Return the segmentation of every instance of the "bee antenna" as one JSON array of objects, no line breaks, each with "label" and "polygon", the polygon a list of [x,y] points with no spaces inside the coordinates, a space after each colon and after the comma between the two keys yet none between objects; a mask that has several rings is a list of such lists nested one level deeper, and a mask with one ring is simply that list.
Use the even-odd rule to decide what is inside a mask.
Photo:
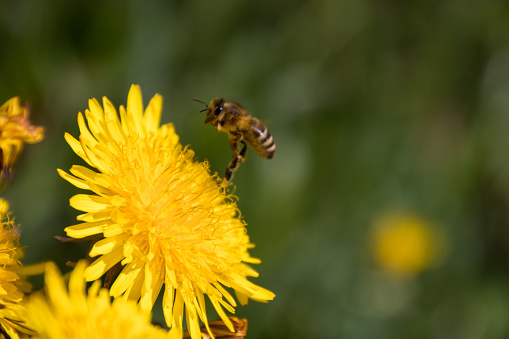
[{"label": "bee antenna", "polygon": [[206,105],[208,105],[206,103],[200,100],[196,99],[190,99],[197,102],[202,103]]},{"label": "bee antenna", "polygon": [[191,100],[204,104],[206,107],[206,109],[199,111],[202,112],[208,110],[208,105],[204,102],[200,100],[194,99]]}]

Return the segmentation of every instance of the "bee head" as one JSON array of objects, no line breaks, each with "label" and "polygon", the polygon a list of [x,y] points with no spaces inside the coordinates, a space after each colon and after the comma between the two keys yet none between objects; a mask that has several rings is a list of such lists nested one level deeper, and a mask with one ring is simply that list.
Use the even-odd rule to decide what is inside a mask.
[{"label": "bee head", "polygon": [[210,103],[207,109],[206,119],[205,120],[205,124],[209,123],[217,127],[219,119],[222,113],[223,113],[225,100],[222,98],[214,98]]}]

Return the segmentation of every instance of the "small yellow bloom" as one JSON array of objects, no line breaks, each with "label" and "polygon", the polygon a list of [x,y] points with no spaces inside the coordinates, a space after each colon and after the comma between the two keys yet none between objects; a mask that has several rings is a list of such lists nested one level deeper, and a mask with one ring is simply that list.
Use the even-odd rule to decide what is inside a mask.
[{"label": "small yellow bloom", "polygon": [[114,107],[107,98],[103,97],[103,108],[95,99],[89,100],[89,108],[85,111],[88,127],[82,114],[77,115],[81,134],[78,141],[66,133],[66,140],[74,151],[98,172],[82,166],[72,166],[71,175],[59,170],[61,176],[77,187],[92,191],[91,195],[79,194],[70,199],[71,206],[86,213],[77,217],[82,223],[66,228],[67,235],[76,239],[99,234],[105,237],[94,245],[89,254],[99,258],[84,271],[87,281],[97,280],[119,262],[124,267],[109,290],[112,296],[138,301],[143,310],[150,311],[164,284],[163,309],[166,322],[171,329],[170,334],[175,338],[183,338],[182,322],[185,313],[189,332],[193,339],[200,338],[200,318],[207,327],[207,319],[204,296],[207,295],[213,306],[230,330],[234,328],[224,309],[234,313],[236,304],[234,298],[224,287],[232,288],[241,304],[245,304],[248,298],[259,301],[266,301],[275,298],[273,293],[250,282],[247,278],[259,276],[247,263],[260,263],[259,259],[252,258],[247,251],[255,245],[250,243],[243,220],[232,197],[219,188],[220,179],[210,174],[208,163],[193,162],[194,152],[182,146],[172,124],[160,125],[163,98],[156,94],[144,111],[140,87],[133,85],[128,96],[127,109],[120,107],[120,120]]},{"label": "small yellow bloom", "polygon": [[[28,292],[31,287],[21,273],[22,269],[22,265],[19,261],[23,253],[18,243],[19,235],[16,231],[13,219],[10,219],[7,213],[0,213],[0,221],[2,225],[2,229],[0,233],[0,325],[3,331],[13,338],[25,337],[36,333],[32,327],[28,325],[25,318],[26,312],[25,308],[20,303],[24,296],[24,292]],[[6,204],[6,200],[0,199],[2,203]]]},{"label": "small yellow bloom", "polygon": [[25,143],[36,143],[41,141],[44,136],[44,128],[32,125],[29,120],[29,111],[28,107],[20,105],[19,97],[14,97],[9,100],[0,107],[0,185],[2,189],[11,179],[13,168],[22,150]]},{"label": "small yellow bloom", "polygon": [[5,200],[1,198],[0,199],[0,215],[4,216],[5,214],[6,216],[9,210],[9,203]]},{"label": "small yellow bloom", "polygon": [[415,215],[407,213],[387,213],[376,220],[373,226],[371,236],[373,253],[377,264],[383,269],[391,273],[402,276],[413,276],[421,272],[430,266],[436,259],[440,251],[442,242],[435,229],[426,221]]},{"label": "small yellow bloom", "polygon": [[86,289],[86,283],[83,275],[86,265],[86,261],[80,261],[71,274],[69,282],[69,291],[65,286],[64,280],[55,264],[49,262],[46,267],[45,284],[46,295],[41,291],[35,293],[30,296],[26,304],[29,321],[40,331],[38,338],[59,339],[102,338],[106,339],[155,338],[167,338],[167,332],[150,324],[151,317],[149,313],[145,312],[138,308],[135,302],[117,299],[112,302],[107,289],[100,289],[100,281],[96,281],[89,289],[87,296]]}]

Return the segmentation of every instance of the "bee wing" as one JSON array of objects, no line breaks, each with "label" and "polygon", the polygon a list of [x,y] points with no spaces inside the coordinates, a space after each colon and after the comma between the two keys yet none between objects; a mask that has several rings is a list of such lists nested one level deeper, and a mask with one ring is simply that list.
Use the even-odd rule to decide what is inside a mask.
[{"label": "bee wing", "polygon": [[260,119],[260,120],[265,126],[270,127],[268,126],[272,125],[272,120],[270,119]]}]

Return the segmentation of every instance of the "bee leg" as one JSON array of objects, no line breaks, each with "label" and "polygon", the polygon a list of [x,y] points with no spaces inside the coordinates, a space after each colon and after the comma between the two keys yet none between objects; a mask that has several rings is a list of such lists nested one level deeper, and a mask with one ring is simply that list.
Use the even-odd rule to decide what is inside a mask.
[{"label": "bee leg", "polygon": [[238,158],[239,164],[243,162],[245,160],[247,151],[247,145],[245,141],[241,141],[241,142],[243,145],[243,147],[240,152]]},{"label": "bee leg", "polygon": [[[239,166],[244,160],[246,155],[247,149],[247,145],[244,141],[240,141],[241,136],[233,135],[230,139],[230,144],[233,151],[233,155],[231,160],[225,172],[224,180],[228,182],[233,178],[233,174]],[[239,153],[238,146],[238,140],[243,144],[243,147]]]},{"label": "bee leg", "polygon": [[241,162],[240,159],[240,155],[234,155],[227,168],[225,172],[225,179],[226,181],[230,181],[232,179],[233,175],[233,174],[239,166]]},{"label": "bee leg", "polygon": [[224,181],[228,182],[229,181],[230,181],[233,175],[233,173],[228,167],[225,172],[224,179]]}]

